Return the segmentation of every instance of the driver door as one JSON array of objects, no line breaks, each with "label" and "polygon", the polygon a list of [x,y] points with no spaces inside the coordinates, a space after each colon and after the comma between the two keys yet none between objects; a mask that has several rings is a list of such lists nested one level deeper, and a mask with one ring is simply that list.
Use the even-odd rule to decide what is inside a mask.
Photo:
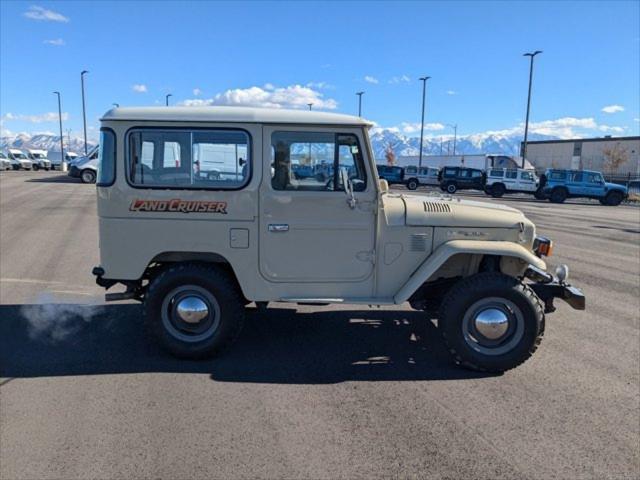
[{"label": "driver door", "polygon": [[[264,147],[264,171],[260,199],[260,272],[268,281],[291,283],[329,283],[344,282],[357,283],[362,292],[362,282],[373,282],[376,200],[375,178],[370,171],[363,132],[356,128],[335,129],[285,126],[264,126],[263,131]],[[346,170],[354,188],[355,207],[350,206],[339,172],[340,168]],[[309,295],[322,295],[322,287],[308,290]]]}]

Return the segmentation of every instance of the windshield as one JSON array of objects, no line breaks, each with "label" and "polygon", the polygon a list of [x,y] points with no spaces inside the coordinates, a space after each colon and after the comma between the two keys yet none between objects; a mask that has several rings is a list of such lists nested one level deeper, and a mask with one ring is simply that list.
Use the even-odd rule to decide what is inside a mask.
[{"label": "windshield", "polygon": [[20,152],[18,153],[12,153],[13,157],[16,159],[28,159],[28,158],[24,153]]},{"label": "windshield", "polygon": [[0,157],[1,159],[5,159],[7,158],[5,154],[0,152]]},{"label": "windshield", "polygon": [[42,159],[46,158],[46,156],[40,153],[33,153],[31,154],[32,158],[38,159]]}]

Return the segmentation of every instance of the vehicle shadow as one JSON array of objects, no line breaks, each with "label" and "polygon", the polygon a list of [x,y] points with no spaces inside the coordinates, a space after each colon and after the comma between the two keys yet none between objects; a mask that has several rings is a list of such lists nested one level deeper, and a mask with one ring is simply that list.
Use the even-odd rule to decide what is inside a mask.
[{"label": "vehicle shadow", "polygon": [[486,375],[462,369],[453,364],[433,324],[419,312],[409,311],[365,310],[361,311],[341,310],[296,313],[295,308],[270,308],[263,312],[249,308],[244,330],[233,347],[215,359],[203,361],[179,360],[164,352],[147,334],[141,320],[141,307],[136,304],[119,304],[92,306],[46,304],[42,305],[0,305],[0,376],[4,378],[161,372],[209,374],[213,381],[298,384],[325,384],[349,381],[438,380],[481,378]]},{"label": "vehicle shadow", "polygon": [[27,182],[44,183],[71,183],[75,184],[82,183],[80,179],[72,177],[69,177],[66,173],[62,173],[54,176],[48,176],[40,178],[31,178],[25,181]]}]

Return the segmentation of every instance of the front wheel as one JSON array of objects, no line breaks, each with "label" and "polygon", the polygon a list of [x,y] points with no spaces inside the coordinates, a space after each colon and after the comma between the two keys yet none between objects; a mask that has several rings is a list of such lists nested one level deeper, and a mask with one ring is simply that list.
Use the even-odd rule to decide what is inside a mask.
[{"label": "front wheel", "polygon": [[538,188],[534,193],[534,195],[535,199],[540,200],[545,200],[546,198],[542,190],[542,189]]},{"label": "front wheel", "polygon": [[611,191],[613,192],[609,192],[605,199],[604,205],[611,206],[617,206],[621,203],[623,199],[623,195],[620,192],[616,191]]},{"label": "front wheel", "polygon": [[563,188],[556,188],[558,189],[553,190],[549,199],[551,203],[562,203],[566,200],[568,196],[567,191]]},{"label": "front wheel", "polygon": [[491,188],[491,196],[495,198],[499,198],[503,196],[505,192],[506,188],[503,184],[494,184]]},{"label": "front wheel", "polygon": [[95,183],[96,181],[96,173],[92,170],[86,169],[81,172],[81,179],[83,183],[88,183],[86,184]]},{"label": "front wheel", "polygon": [[409,181],[408,179],[407,185],[406,183],[408,189],[411,190],[415,190],[418,188],[419,184],[419,182],[415,179],[410,179]]},{"label": "front wheel", "polygon": [[32,167],[34,171],[38,171],[40,167],[38,166],[40,165],[34,164]]},{"label": "front wheel", "polygon": [[492,372],[502,372],[516,367],[528,359],[535,351],[540,343],[544,330],[544,311],[541,302],[532,289],[515,278],[496,272],[487,272],[474,275],[458,282],[447,294],[442,303],[440,315],[441,330],[445,341],[456,362],[466,367],[478,370]]},{"label": "front wheel", "polygon": [[454,183],[450,183],[446,186],[446,190],[448,192],[446,193],[453,194],[457,191],[457,185]]},{"label": "front wheel", "polygon": [[206,358],[218,353],[235,339],[239,333],[243,323],[245,313],[242,299],[232,278],[217,269],[195,264],[179,264],[166,270],[152,281],[145,297],[143,309],[145,320],[152,329],[164,347],[175,356],[194,359]]}]

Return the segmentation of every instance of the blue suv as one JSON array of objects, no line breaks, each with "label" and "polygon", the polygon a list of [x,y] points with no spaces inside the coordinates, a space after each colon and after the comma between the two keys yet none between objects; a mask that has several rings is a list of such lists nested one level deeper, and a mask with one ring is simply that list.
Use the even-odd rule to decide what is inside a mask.
[{"label": "blue suv", "polygon": [[589,198],[599,200],[602,205],[617,206],[628,196],[628,189],[622,185],[605,182],[602,173],[596,171],[578,170],[568,170],[548,169],[540,180],[540,187],[536,194],[536,198],[549,200],[554,203],[562,203],[568,198]]}]

